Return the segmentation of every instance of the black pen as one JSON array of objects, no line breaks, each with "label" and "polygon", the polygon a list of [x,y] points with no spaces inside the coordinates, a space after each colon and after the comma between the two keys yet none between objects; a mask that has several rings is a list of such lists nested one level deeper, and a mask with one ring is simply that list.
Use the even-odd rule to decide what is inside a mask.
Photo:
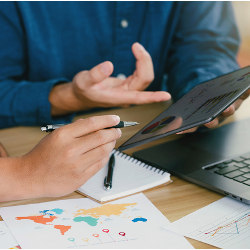
[{"label": "black pen", "polygon": [[115,157],[113,152],[109,160],[108,167],[108,171],[107,175],[104,179],[104,189],[108,191],[109,190],[112,188],[112,182],[113,172],[115,164]]},{"label": "black pen", "polygon": [[[110,127],[109,127],[106,129],[111,128],[122,128],[132,126],[138,125],[139,124],[138,122],[124,121],[120,121],[117,125]],[[56,124],[54,125],[48,125],[41,127],[41,131],[46,132],[51,132],[58,128],[62,127],[63,126],[67,124]]]}]

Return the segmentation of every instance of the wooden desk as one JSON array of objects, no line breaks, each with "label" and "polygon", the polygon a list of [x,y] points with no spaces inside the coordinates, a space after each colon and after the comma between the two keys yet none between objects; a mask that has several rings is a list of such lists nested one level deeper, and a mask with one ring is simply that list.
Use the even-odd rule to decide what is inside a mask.
[{"label": "wooden desk", "polygon": [[[213,202],[221,198],[223,196],[203,188],[180,179],[176,177],[172,176],[173,183],[167,186],[143,192],[161,212],[172,222]],[[11,156],[15,156],[24,154],[33,148],[33,147],[45,134],[41,132],[39,127],[15,127],[17,128],[4,129],[0,131],[0,140],[7,149],[7,150]],[[94,113],[95,115],[110,114],[119,114],[122,120],[132,120],[140,122],[140,126],[123,129],[123,137],[118,141],[117,146],[126,140],[142,127],[145,123],[150,121],[158,114],[168,106],[167,102],[158,104],[154,104],[134,107],[123,109],[116,109]],[[0,207],[5,206],[19,205],[49,201],[61,199],[79,198],[83,197],[79,194],[75,192],[67,196],[55,199],[49,198],[44,198],[29,200],[0,203]],[[250,108],[250,98],[243,103],[243,104],[234,116],[229,118],[226,122],[229,122],[250,117],[249,106]],[[134,151],[154,145],[157,143],[176,138],[176,136],[170,136],[170,137],[163,139],[132,149],[125,151],[126,153],[130,154]],[[190,239],[188,239],[195,248],[215,248],[211,246],[191,239]],[[81,117],[91,116],[89,114]]]}]

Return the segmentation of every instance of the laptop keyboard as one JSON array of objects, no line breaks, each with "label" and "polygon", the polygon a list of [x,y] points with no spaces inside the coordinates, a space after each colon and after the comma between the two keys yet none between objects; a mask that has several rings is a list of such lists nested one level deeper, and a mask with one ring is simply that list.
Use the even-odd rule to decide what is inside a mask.
[{"label": "laptop keyboard", "polygon": [[248,154],[241,155],[228,160],[226,160],[222,162],[214,164],[204,168],[204,169],[214,173],[236,181],[246,185],[250,186],[250,153],[246,153]]}]

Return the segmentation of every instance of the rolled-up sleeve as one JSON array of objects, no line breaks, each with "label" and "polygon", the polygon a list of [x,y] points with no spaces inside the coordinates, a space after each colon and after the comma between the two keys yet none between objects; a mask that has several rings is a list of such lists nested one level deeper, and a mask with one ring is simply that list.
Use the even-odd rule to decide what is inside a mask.
[{"label": "rolled-up sleeve", "polygon": [[236,56],[238,51],[240,40],[234,17],[232,6],[230,2],[178,2],[178,13],[179,17],[169,54],[167,62],[168,88],[174,99],[178,99],[193,88],[196,85],[202,82],[237,69],[239,67],[237,63]]}]

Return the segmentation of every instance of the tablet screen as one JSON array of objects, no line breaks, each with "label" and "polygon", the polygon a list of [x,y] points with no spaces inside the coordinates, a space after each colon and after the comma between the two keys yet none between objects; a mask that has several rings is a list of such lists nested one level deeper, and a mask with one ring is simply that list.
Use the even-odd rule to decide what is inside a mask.
[{"label": "tablet screen", "polygon": [[249,66],[233,72],[216,78],[198,85],[154,119],[122,145],[118,148],[122,150],[133,147],[169,135],[203,124],[212,120],[224,110],[249,88],[250,88],[250,66]]}]

